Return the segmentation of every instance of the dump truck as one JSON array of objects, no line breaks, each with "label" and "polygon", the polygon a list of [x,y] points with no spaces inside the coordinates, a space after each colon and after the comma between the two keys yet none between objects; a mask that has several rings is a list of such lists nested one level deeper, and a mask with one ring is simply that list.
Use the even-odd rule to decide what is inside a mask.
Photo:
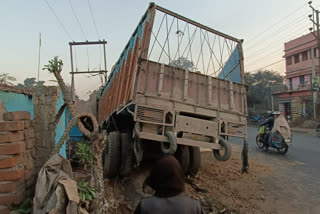
[{"label": "dump truck", "polygon": [[238,39],[213,29],[155,4],[151,3],[131,36],[120,57],[113,67],[101,94],[98,105],[98,119],[101,129],[106,131],[107,137],[106,147],[103,159],[105,176],[112,177],[119,174],[125,176],[135,167],[145,160],[156,159],[165,154],[174,155],[179,161],[183,170],[187,174],[196,175],[200,167],[200,148],[211,149],[216,160],[227,161],[230,157],[232,148],[228,141],[229,137],[242,138],[246,144],[247,134],[247,88],[244,82],[244,71],[242,45],[243,40]]}]

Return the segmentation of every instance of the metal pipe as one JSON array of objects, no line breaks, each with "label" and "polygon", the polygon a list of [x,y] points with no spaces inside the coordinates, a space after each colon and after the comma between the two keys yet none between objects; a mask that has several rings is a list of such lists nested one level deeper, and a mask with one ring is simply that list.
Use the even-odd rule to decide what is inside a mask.
[{"label": "metal pipe", "polygon": [[183,16],[169,10],[164,8],[157,5],[155,5],[156,9],[160,11],[175,17],[184,21],[188,23],[196,26],[205,30],[223,37],[236,42],[239,43],[240,43],[240,39],[238,39],[234,37],[228,35],[213,29],[201,24]]},{"label": "metal pipe", "polygon": [[74,74],[73,61],[72,46],[69,42],[70,47],[70,51],[71,63],[71,70],[72,74],[71,81],[71,97],[74,102]]}]

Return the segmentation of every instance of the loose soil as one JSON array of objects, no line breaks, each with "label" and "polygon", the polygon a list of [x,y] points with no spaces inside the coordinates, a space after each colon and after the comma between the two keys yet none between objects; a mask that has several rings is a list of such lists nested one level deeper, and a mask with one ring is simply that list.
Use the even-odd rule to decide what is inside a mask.
[{"label": "loose soil", "polygon": [[[264,196],[263,178],[272,173],[273,169],[270,165],[262,164],[254,160],[250,160],[250,169],[249,174],[240,174],[241,164],[241,148],[238,146],[233,146],[233,152],[229,161],[221,162],[215,160],[211,152],[201,152],[202,163],[201,168],[196,178],[186,178],[186,194],[195,199],[200,201],[205,213],[217,213],[222,214],[235,213],[265,213],[264,204],[265,197]],[[111,180],[105,179],[105,190],[106,196],[109,202],[109,213],[132,213],[141,199],[152,194],[152,190],[147,187],[143,189],[143,182],[148,174],[148,167],[144,167],[135,170],[130,177],[121,179],[117,178]]]}]

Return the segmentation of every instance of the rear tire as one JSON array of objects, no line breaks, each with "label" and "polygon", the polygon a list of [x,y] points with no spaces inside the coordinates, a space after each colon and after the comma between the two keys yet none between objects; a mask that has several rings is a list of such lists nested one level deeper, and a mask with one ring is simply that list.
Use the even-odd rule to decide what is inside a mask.
[{"label": "rear tire", "polygon": [[263,149],[264,145],[264,144],[260,138],[259,133],[256,137],[256,142],[257,146],[261,149]]},{"label": "rear tire", "polygon": [[191,176],[196,176],[198,173],[200,169],[201,163],[201,159],[200,148],[198,147],[194,147],[190,146],[189,148],[190,156],[190,164],[188,172]]},{"label": "rear tire", "polygon": [[227,141],[221,137],[220,136],[219,143],[222,147],[224,151],[224,154],[222,155],[220,154],[220,150],[213,150],[214,157],[218,160],[221,161],[225,161],[229,160],[229,159],[231,155],[231,144]]},{"label": "rear tire", "polygon": [[115,132],[110,132],[107,139],[106,144],[104,155],[104,173],[105,177],[111,178],[116,176],[118,173],[119,168],[121,159],[121,155],[120,134],[118,131],[113,131]]},{"label": "rear tire", "polygon": [[131,173],[133,164],[133,151],[131,139],[131,135],[129,133],[125,132],[120,134],[121,142],[121,158],[120,171],[120,175],[123,176],[127,176]]},{"label": "rear tire", "polygon": [[281,149],[277,148],[277,150],[280,154],[285,155],[287,152],[289,147],[288,146],[286,143],[283,143],[283,147]]},{"label": "rear tire", "polygon": [[176,158],[179,162],[181,167],[184,174],[188,174],[187,173],[189,169],[190,161],[190,156],[189,147],[185,145],[179,145],[177,149],[177,151],[175,155]]}]

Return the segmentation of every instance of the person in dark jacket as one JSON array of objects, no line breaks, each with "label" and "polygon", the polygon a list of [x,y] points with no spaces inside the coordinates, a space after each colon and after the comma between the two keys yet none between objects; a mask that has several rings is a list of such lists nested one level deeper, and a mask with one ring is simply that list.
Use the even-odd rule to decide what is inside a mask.
[{"label": "person in dark jacket", "polygon": [[142,199],[135,210],[134,214],[203,214],[200,203],[199,202],[188,197],[183,194],[185,190],[184,174],[181,168],[179,163],[176,158],[170,155],[166,155],[156,162],[155,166],[151,170],[150,174],[145,181],[146,184],[152,188],[155,192],[153,196]]},{"label": "person in dark jacket", "polygon": [[[259,126],[263,126],[267,127],[271,131],[274,125],[275,118],[274,116],[274,112],[271,112],[269,116],[264,122],[259,125]],[[267,134],[266,134],[263,140],[264,144],[264,146],[266,149],[266,151],[268,151],[270,136],[271,138],[270,132]]]}]

